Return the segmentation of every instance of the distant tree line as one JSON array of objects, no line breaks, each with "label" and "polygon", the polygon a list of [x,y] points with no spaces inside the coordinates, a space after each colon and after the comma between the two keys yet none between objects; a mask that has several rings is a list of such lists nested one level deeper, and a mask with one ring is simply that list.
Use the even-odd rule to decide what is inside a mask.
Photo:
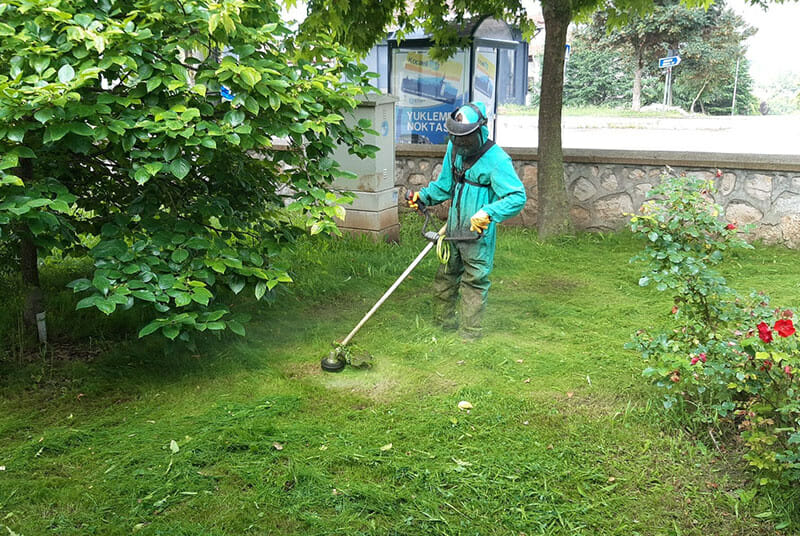
[{"label": "distant tree line", "polygon": [[651,13],[633,17],[626,26],[608,30],[609,10],[597,12],[589,23],[579,26],[571,41],[571,53],[565,69],[564,104],[568,106],[628,106],[636,110],[644,105],[662,102],[667,71],[658,68],[658,59],[676,51],[681,57],[681,64],[673,69],[672,104],[686,110],[716,115],[730,114],[735,92],[735,114],[758,114],[759,102],[752,94],[753,82],[749,72],[749,63],[745,57],[745,40],[756,32],[722,3],[715,4],[707,10],[700,8],[691,9],[674,0],[660,0]]}]

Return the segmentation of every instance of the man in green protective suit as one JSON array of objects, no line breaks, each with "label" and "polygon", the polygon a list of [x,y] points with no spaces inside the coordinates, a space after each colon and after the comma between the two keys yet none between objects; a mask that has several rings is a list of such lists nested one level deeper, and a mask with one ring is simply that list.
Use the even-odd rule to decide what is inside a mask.
[{"label": "man in green protective suit", "polygon": [[[473,102],[458,108],[445,121],[450,138],[439,177],[418,192],[410,192],[408,204],[412,208],[418,208],[419,204],[430,206],[452,199],[448,214],[446,235],[450,237],[461,237],[478,232],[478,241],[451,241],[451,255],[448,262],[440,266],[434,282],[435,298],[435,319],[444,329],[453,330],[460,328],[463,339],[475,339],[481,336],[481,321],[486,305],[496,241],[496,224],[517,215],[526,203],[525,188],[514,170],[511,159],[503,149],[490,141],[485,106],[482,102]],[[455,313],[460,286],[461,304],[458,320]]]}]

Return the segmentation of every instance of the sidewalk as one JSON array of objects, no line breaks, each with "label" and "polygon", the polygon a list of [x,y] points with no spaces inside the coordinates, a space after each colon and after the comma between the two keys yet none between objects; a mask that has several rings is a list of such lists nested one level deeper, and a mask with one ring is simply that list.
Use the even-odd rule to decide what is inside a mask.
[{"label": "sidewalk", "polygon": [[[567,116],[562,119],[562,143],[565,148],[685,151],[800,155],[800,116],[740,116],[656,118],[584,117]],[[497,122],[497,142],[504,147],[536,147],[538,143],[537,116],[507,116],[499,115]]]}]

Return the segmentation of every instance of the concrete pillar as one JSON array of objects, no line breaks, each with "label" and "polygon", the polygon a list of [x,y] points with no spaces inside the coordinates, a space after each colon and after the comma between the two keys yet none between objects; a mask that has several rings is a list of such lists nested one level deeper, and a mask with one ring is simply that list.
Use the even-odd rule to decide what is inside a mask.
[{"label": "concrete pillar", "polygon": [[348,153],[346,147],[338,148],[333,157],[343,169],[357,175],[356,179],[338,178],[332,183],[335,189],[352,192],[357,196],[352,205],[345,206],[346,214],[344,221],[336,220],[339,227],[344,231],[359,234],[367,234],[377,239],[397,241],[399,234],[398,203],[398,190],[395,186],[394,108],[397,97],[374,94],[363,98],[352,118],[347,119],[356,122],[363,118],[371,121],[373,130],[377,131],[377,135],[366,134],[363,143],[378,146],[375,159],[370,158],[362,159]]}]

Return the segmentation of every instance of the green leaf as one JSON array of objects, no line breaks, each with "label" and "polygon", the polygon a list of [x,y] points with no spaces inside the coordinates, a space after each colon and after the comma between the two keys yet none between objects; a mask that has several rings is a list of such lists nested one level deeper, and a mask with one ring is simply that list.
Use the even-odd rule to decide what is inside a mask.
[{"label": "green leaf", "polygon": [[138,332],[138,337],[141,338],[150,334],[158,330],[161,326],[163,322],[161,319],[156,319],[145,326]]},{"label": "green leaf", "polygon": [[193,290],[192,296],[192,300],[202,305],[208,305],[209,301],[213,296],[206,288],[197,288]]},{"label": "green leaf", "polygon": [[185,160],[182,157],[171,162],[170,167],[170,171],[175,177],[179,179],[183,179],[190,172],[191,168],[190,164]]},{"label": "green leaf", "polygon": [[191,303],[192,299],[191,294],[187,292],[176,292],[174,296],[175,303],[176,307],[183,307]]},{"label": "green leaf", "polygon": [[58,141],[66,135],[70,130],[69,125],[61,124],[53,124],[48,126],[45,132],[44,137],[44,141],[45,143]]},{"label": "green leaf", "polygon": [[48,108],[39,110],[34,114],[34,118],[38,121],[44,124],[45,123],[54,117],[55,113],[53,109]]},{"label": "green leaf", "polygon": [[180,333],[180,328],[177,326],[170,325],[168,326],[164,326],[162,330],[163,335],[169,339],[174,340]]},{"label": "green leaf", "polygon": [[234,110],[229,113],[229,121],[232,127],[236,127],[244,122],[245,118],[245,113],[241,110]]},{"label": "green leaf", "polygon": [[166,145],[163,151],[163,156],[166,161],[170,161],[176,156],[177,156],[180,151],[180,146],[176,143],[170,143]]},{"label": "green leaf", "polygon": [[132,296],[141,300],[151,302],[155,302],[156,300],[155,294],[151,291],[147,290],[135,290],[131,292]]},{"label": "green leaf", "polygon": [[59,81],[63,84],[67,84],[75,78],[75,72],[71,65],[65,63],[58,71],[58,77]]},{"label": "green leaf", "polygon": [[103,299],[98,295],[93,295],[83,299],[78,302],[76,306],[76,310],[93,307],[97,302],[97,301]]},{"label": "green leaf", "polygon": [[6,134],[7,139],[15,142],[22,143],[24,138],[25,133],[25,129],[21,127],[13,127],[9,128]]},{"label": "green leaf", "polygon": [[243,279],[237,278],[229,282],[229,287],[235,294],[239,294],[245,286],[245,280]]},{"label": "green leaf", "polygon": [[242,324],[234,320],[229,320],[227,323],[228,328],[234,333],[241,336],[245,336],[246,334],[245,329]]},{"label": "green leaf", "polygon": [[78,279],[71,282],[67,284],[67,288],[72,288],[75,293],[82,292],[92,287],[91,281],[85,278],[81,278],[83,279]]},{"label": "green leaf", "polygon": [[96,302],[96,306],[99,310],[107,315],[112,314],[115,310],[117,306],[117,303],[111,300],[101,299]]},{"label": "green leaf", "polygon": [[257,300],[261,300],[261,299],[264,295],[266,292],[266,282],[264,281],[260,281],[256,284],[255,291],[255,296]]},{"label": "green leaf", "polygon": [[177,249],[171,254],[171,259],[173,262],[180,263],[184,262],[189,256],[189,252],[184,249]]}]

